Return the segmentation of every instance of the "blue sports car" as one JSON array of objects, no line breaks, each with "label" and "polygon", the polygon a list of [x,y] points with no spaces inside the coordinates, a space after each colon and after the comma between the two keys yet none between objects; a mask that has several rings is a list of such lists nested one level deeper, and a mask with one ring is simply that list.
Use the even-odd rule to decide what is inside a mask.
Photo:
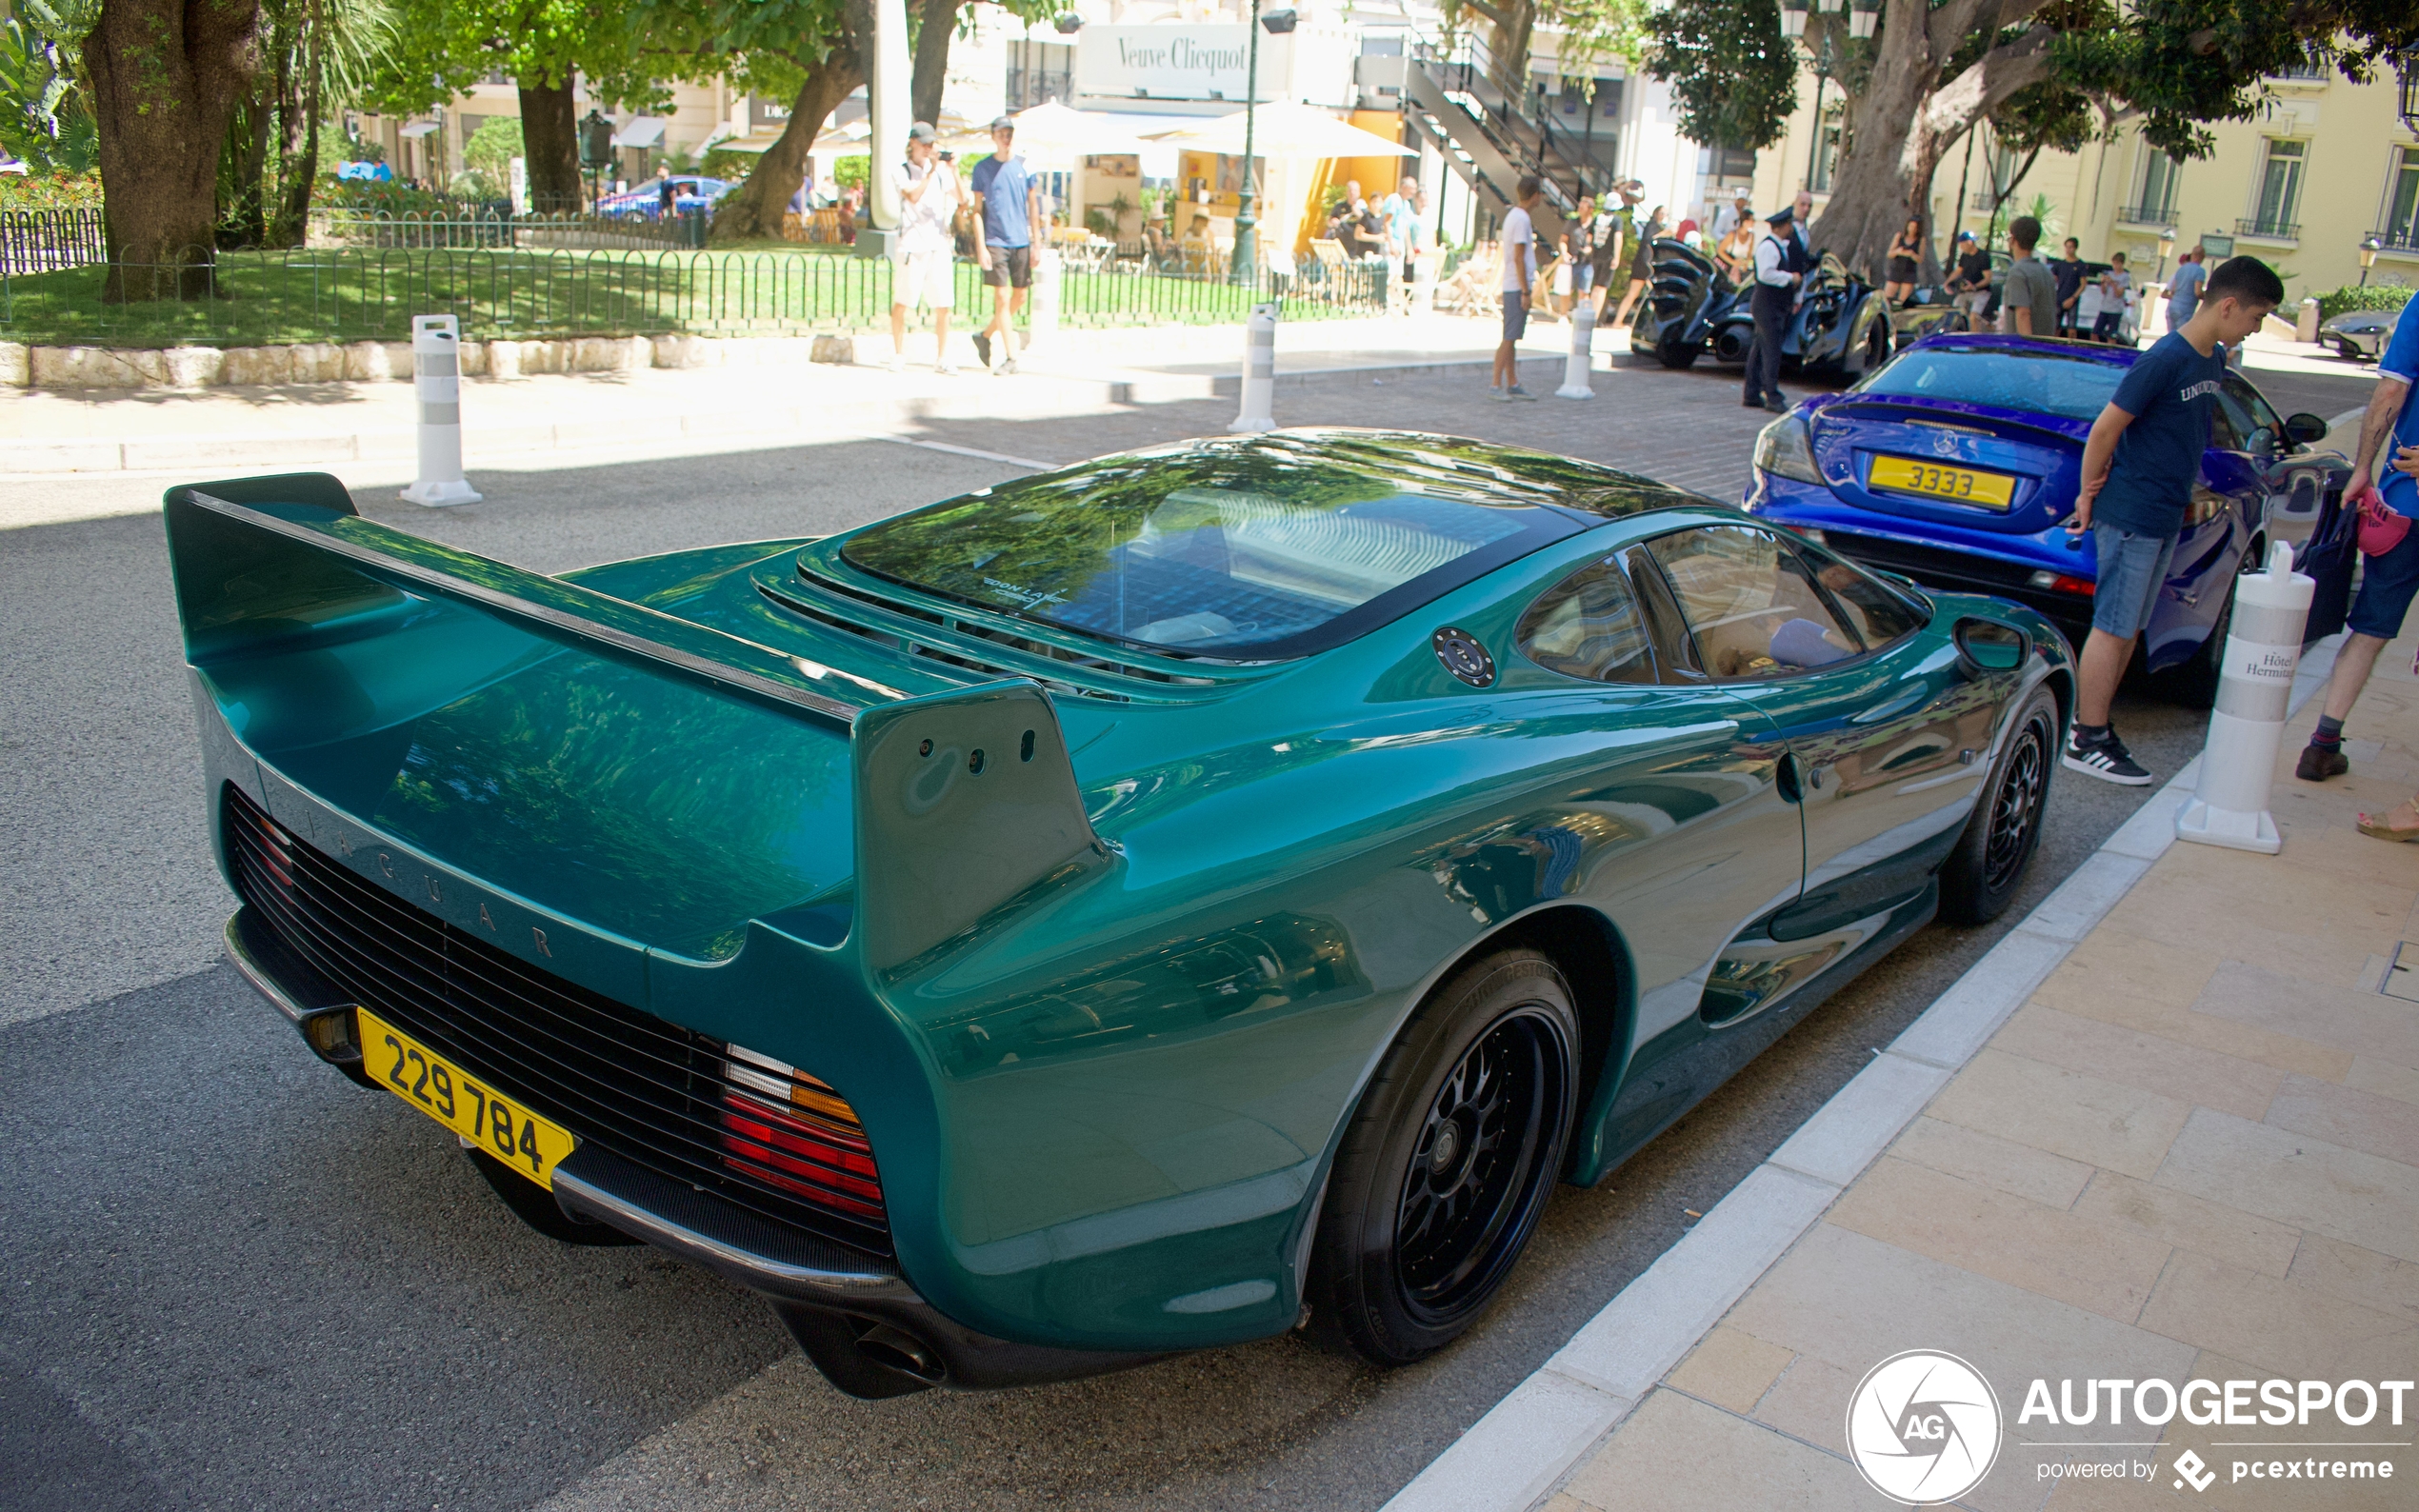
[{"label": "blue sports car", "polygon": [[[663,211],[661,180],[645,180],[627,190],[601,197],[597,203],[597,214],[625,219],[661,219]],[[670,180],[674,192],[673,212],[679,214],[696,213],[713,205],[733,187],[729,181],[709,177],[674,174]]]},{"label": "blue sports car", "polygon": [[[2063,528],[2075,507],[2083,448],[2090,428],[2138,353],[2129,348],[2025,336],[1956,333],[1926,337],[1844,392],[1812,396],[1766,428],[1759,438],[1745,508],[1816,538],[1848,557],[1943,588],[2000,595],[2033,607],[2079,642],[2090,624],[2096,570],[2091,538]],[[2318,415],[2280,416],[2249,380],[2229,371],[2173,566],[2137,652],[2169,698],[2201,707],[2213,701],[2236,575],[2261,564],[2270,512],[2313,517],[2339,497],[2351,469],[2340,453],[2312,449],[2329,428]]]}]

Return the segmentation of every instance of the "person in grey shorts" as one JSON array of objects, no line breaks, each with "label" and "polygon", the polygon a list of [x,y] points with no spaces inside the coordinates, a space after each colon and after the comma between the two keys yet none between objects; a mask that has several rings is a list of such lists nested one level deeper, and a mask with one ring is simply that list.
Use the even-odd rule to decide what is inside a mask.
[{"label": "person in grey shorts", "polygon": [[2062,765],[2106,782],[2147,786],[2152,775],[2133,760],[2109,725],[2111,700],[2168,574],[2210,434],[2210,418],[2225,375],[2228,348],[2247,337],[2283,299],[2283,284],[2273,269],[2253,257],[2234,258],[2215,270],[2194,316],[2137,357],[2094,422],[2085,446],[2077,507],[2064,528],[2072,533],[2092,531],[2096,559],[2093,627],[2078,656],[2080,687]]}]

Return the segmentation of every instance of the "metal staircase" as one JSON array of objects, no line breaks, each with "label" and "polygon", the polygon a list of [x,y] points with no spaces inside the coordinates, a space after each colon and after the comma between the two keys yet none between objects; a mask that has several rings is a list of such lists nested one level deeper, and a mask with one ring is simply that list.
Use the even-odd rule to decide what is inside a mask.
[{"label": "metal staircase", "polygon": [[1449,50],[1424,42],[1415,45],[1406,67],[1403,95],[1405,116],[1413,133],[1436,142],[1446,159],[1498,217],[1512,207],[1515,183],[1522,173],[1536,172],[1544,183],[1536,227],[1542,242],[1555,236],[1573,213],[1581,194],[1604,194],[1615,178],[1609,136],[1582,140],[1554,123],[1536,90],[1513,100],[1489,75],[1486,54],[1472,40],[1465,39]]}]

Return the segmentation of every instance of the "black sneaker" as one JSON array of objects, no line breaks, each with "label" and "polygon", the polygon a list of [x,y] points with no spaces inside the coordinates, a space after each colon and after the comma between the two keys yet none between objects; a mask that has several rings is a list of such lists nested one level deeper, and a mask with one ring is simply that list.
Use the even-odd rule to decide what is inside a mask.
[{"label": "black sneaker", "polygon": [[2296,779],[2310,782],[2321,782],[2349,771],[2349,762],[2339,746],[2324,746],[2312,742],[2300,753],[2295,771]]},{"label": "black sneaker", "polygon": [[987,331],[976,331],[971,338],[981,363],[986,368],[991,367],[990,341]]},{"label": "black sneaker", "polygon": [[2096,741],[2085,745],[2071,729],[2064,750],[2063,766],[2121,786],[2148,786],[2153,781],[2151,774],[2133,760],[2111,727]]}]

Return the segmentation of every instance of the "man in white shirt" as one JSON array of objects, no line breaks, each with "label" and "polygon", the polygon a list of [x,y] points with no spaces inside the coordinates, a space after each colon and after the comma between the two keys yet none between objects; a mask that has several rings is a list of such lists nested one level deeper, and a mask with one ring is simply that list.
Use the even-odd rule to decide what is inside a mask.
[{"label": "man in white shirt", "polygon": [[1731,205],[1719,208],[1713,217],[1713,234],[1717,243],[1728,236],[1743,221],[1751,219],[1750,200],[1743,191],[1736,196]]},{"label": "man in white shirt", "polygon": [[906,325],[910,308],[920,302],[932,308],[936,339],[936,370],[952,375],[957,370],[947,350],[948,321],[954,298],[954,219],[962,197],[953,162],[936,158],[936,133],[930,123],[915,122],[910,129],[907,161],[890,169],[900,202],[900,224],[892,242],[893,291],[891,321],[894,353],[890,365],[893,372],[903,371]]},{"label": "man in white shirt", "polygon": [[1500,402],[1534,398],[1517,382],[1516,343],[1524,333],[1536,269],[1535,240],[1531,212],[1541,191],[1540,176],[1527,173],[1516,182],[1516,206],[1507,214],[1499,236],[1502,259],[1501,292],[1503,337],[1494,358],[1489,389]]},{"label": "man in white shirt", "polygon": [[1744,405],[1783,413],[1789,406],[1777,384],[1788,319],[1796,307],[1806,272],[1813,263],[1802,235],[1801,223],[1811,211],[1811,195],[1801,189],[1792,207],[1768,217],[1768,232],[1757,239],[1754,254],[1755,277],[1750,306],[1755,329],[1746,367]]}]

